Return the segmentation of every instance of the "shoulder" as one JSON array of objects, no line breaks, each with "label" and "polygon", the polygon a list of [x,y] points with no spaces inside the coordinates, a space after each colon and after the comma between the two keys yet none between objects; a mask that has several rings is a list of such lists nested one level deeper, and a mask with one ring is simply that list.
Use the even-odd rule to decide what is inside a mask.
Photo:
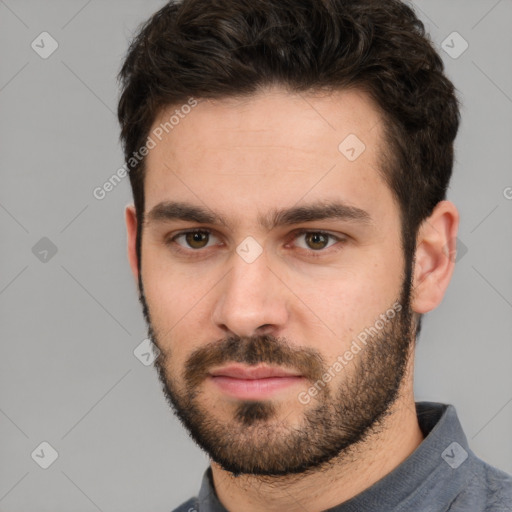
[{"label": "shoulder", "polygon": [[510,512],[512,503],[512,476],[497,468],[490,465],[474,456],[474,463],[468,475],[466,484],[448,509],[453,512],[466,511],[491,512]]},{"label": "shoulder", "polygon": [[485,477],[485,482],[486,494],[488,511],[493,512],[510,511],[512,504],[512,476],[499,469],[492,466],[484,462],[482,466]]},{"label": "shoulder", "polygon": [[172,511],[173,512],[199,512],[198,502],[197,498],[192,498],[182,504]]}]

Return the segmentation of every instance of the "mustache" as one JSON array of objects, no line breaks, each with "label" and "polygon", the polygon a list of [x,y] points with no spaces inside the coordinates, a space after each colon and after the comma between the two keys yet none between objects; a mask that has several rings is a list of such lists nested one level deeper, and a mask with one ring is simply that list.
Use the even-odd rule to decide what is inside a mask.
[{"label": "mustache", "polygon": [[294,347],[285,338],[277,338],[271,335],[264,335],[245,337],[233,335],[199,348],[190,355],[185,365],[184,372],[184,378],[189,389],[194,389],[207,377],[208,371],[215,367],[228,363],[234,362],[254,366],[263,363],[274,366],[284,367],[299,372],[303,376],[312,381],[318,381],[326,371],[323,359],[318,351],[309,347]]}]

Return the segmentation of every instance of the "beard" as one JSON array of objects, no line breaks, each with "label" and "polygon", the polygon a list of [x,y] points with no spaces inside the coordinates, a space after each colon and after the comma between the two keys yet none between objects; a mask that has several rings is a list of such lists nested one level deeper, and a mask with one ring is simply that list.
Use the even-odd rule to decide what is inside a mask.
[{"label": "beard", "polygon": [[[264,363],[296,370],[312,384],[321,382],[329,367],[319,352],[310,347],[299,347],[269,335],[245,337],[230,336],[199,348],[189,355],[179,379],[169,371],[172,354],[163,348],[169,345],[165,339],[158,339],[150,319],[150,313],[139,277],[140,299],[148,326],[148,337],[161,351],[154,363],[167,401],[195,443],[226,471],[236,476],[243,474],[266,476],[278,476],[309,473],[325,468],[339,459],[346,459],[353,448],[381,430],[383,421],[389,414],[398,397],[408,364],[413,340],[413,314],[410,308],[412,284],[412,262],[406,266],[401,295],[398,299],[401,309],[377,331],[347,365],[324,386],[317,386],[318,393],[305,405],[296,398],[297,405],[303,408],[299,424],[293,425],[287,424],[276,400],[239,400],[229,406],[232,412],[230,420],[221,420],[213,414],[212,400],[204,396],[201,386],[208,377],[208,371],[217,366],[232,362],[254,365]],[[340,355],[346,352],[347,348],[343,343]]]}]

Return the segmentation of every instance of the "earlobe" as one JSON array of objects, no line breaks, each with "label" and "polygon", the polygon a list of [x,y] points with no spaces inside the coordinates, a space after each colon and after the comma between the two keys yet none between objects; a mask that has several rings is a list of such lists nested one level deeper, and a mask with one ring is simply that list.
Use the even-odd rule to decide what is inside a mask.
[{"label": "earlobe", "polygon": [[424,221],[420,227],[417,238],[413,284],[413,292],[412,309],[417,313],[423,314],[432,310],[440,304],[450,281],[454,270],[459,214],[454,204],[448,201],[442,201],[437,204],[429,218]]},{"label": "earlobe", "polygon": [[137,285],[138,283],[138,261],[136,247],[137,225],[137,219],[134,205],[127,205],[125,211],[125,218],[127,233],[127,251],[129,263]]}]

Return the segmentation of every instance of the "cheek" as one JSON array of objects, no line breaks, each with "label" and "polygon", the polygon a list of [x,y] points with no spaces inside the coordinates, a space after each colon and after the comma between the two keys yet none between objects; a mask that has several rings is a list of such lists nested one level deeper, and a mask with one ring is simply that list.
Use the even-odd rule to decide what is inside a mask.
[{"label": "cheek", "polygon": [[164,350],[168,349],[172,350],[172,367],[180,368],[179,364],[184,363],[187,354],[200,346],[200,340],[204,338],[207,327],[208,311],[208,291],[212,289],[216,280],[210,277],[174,267],[157,253],[152,254],[148,252],[143,256],[142,275],[145,295],[149,310],[151,320],[160,348]]},{"label": "cheek", "polygon": [[142,256],[142,279],[147,300],[153,314],[164,320],[168,324],[179,319],[198,302],[208,286],[209,279],[203,272],[202,276],[190,266],[181,266],[173,263],[166,253],[165,249],[148,245]]},{"label": "cheek", "polygon": [[[400,298],[402,279],[402,261],[399,255],[384,251],[378,251],[375,247],[368,251],[369,258],[362,255],[357,264],[348,269],[340,269],[329,276],[314,279],[303,276],[300,280],[300,298],[315,314],[306,313],[316,324],[316,318],[322,325],[322,331],[329,335],[321,341],[326,352],[333,352],[333,343],[340,351],[360,332],[374,324],[375,320]],[[307,320],[303,315],[302,322],[307,325]]]},{"label": "cheek", "polygon": [[180,300],[180,296],[176,291],[181,284],[172,273],[163,268],[155,261],[151,261],[151,258],[146,257],[143,261],[142,272],[142,276],[144,291],[150,312],[152,321],[155,327],[167,329],[175,323],[181,310],[185,306],[184,302],[188,294],[181,294],[184,300]]}]

